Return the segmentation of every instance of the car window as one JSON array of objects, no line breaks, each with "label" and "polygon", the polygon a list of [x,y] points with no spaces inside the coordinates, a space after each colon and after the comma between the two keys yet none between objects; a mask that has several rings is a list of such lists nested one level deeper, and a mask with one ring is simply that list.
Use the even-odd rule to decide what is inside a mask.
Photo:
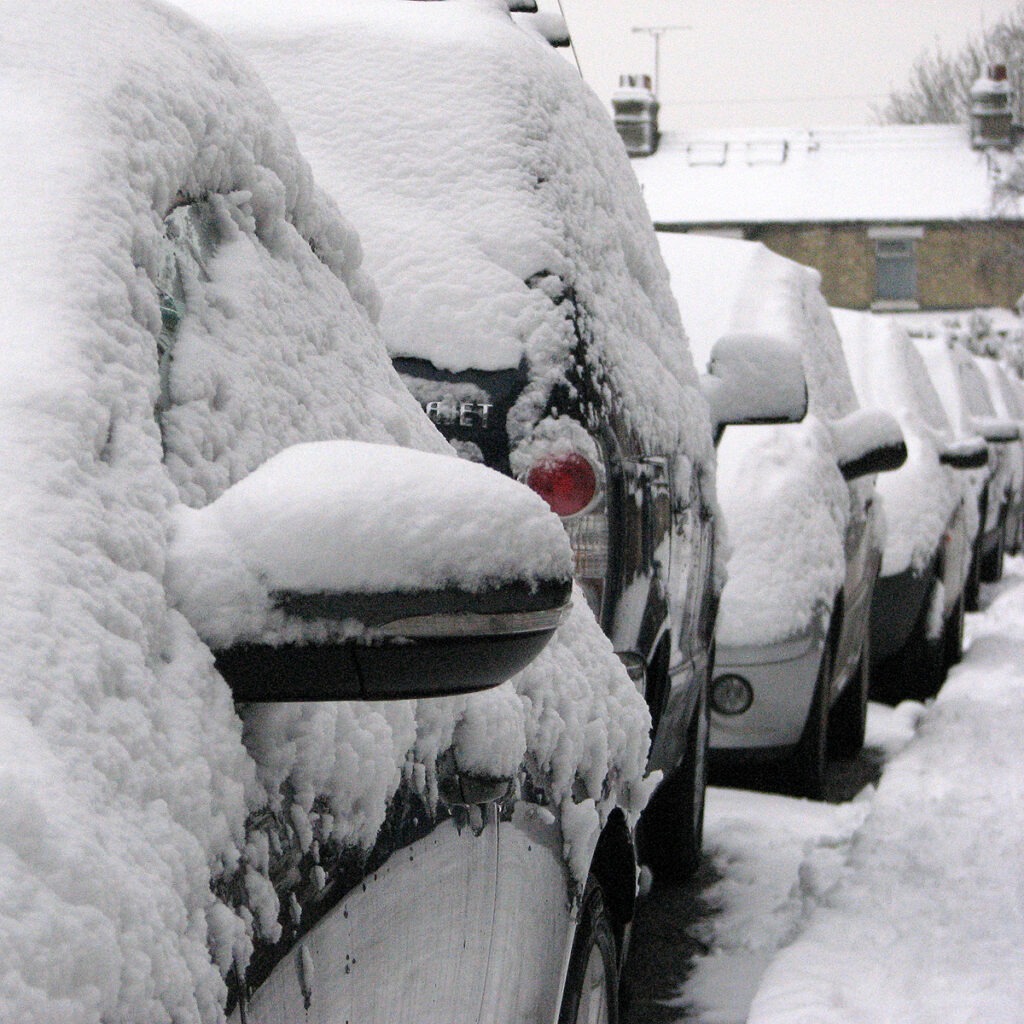
[{"label": "car window", "polygon": [[217,244],[216,222],[207,201],[178,205],[164,218],[164,233],[155,280],[160,305],[161,327],[157,342],[160,386],[156,409],[158,421],[162,423],[162,413],[171,407],[170,370],[180,325],[185,313],[189,281],[209,281],[208,264]]},{"label": "car window", "polygon": [[995,416],[995,410],[991,400],[987,385],[980,370],[969,359],[964,359],[960,364],[959,370],[962,389],[967,407],[970,413],[975,416]]}]

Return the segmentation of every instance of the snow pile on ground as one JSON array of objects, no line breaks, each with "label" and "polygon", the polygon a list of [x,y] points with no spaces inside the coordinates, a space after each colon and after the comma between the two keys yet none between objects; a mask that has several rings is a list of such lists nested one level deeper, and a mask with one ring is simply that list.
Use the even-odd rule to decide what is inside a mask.
[{"label": "snow pile on ground", "polygon": [[916,572],[923,572],[959,503],[968,496],[962,474],[939,464],[938,456],[945,443],[952,440],[952,429],[920,356],[900,322],[890,317],[848,310],[833,310],[833,317],[842,336],[844,351],[861,405],[882,408],[896,416],[902,429],[908,452],[907,462],[897,471],[879,475],[875,488],[883,498],[887,529],[881,574],[889,576],[911,568]]},{"label": "snow pile on ground", "polygon": [[834,888],[824,896],[800,938],[780,954],[765,976],[750,1013],[750,1024],[827,1024],[834,1021],[977,1022],[1008,1024],[1024,1020],[1024,974],[1021,970],[1021,950],[1024,946],[1024,893],[1020,872],[1024,838],[1024,753],[1024,564],[1018,559],[1007,562],[1007,574],[985,614],[970,619],[971,645],[964,663],[955,669],[923,720],[914,741],[888,764],[868,817],[853,842]]},{"label": "snow pile on ground", "polygon": [[[430,787],[434,761],[450,745],[467,764],[505,772],[531,754],[557,804],[583,779],[586,798],[640,803],[649,721],[646,708],[578,594],[570,620],[535,665],[498,691],[452,701],[245,707],[237,712],[205,646],[164,592],[168,542],[183,505],[201,508],[288,445],[340,437],[451,453],[394,374],[373,324],[378,296],[361,270],[358,239],[313,180],[280,115],[251,70],[210,35],[160,3],[32,1],[5,7],[0,23],[1,221],[5,231],[0,296],[6,319],[0,353],[0,518],[4,525],[0,632],[0,1019],[20,1022],[217,1021],[226,995],[222,974],[247,958],[254,936],[274,937],[280,906],[267,875],[269,839],[251,813],[271,808],[307,843],[314,797],[328,797],[333,836],[341,843],[372,843],[391,795],[404,779]],[[202,272],[188,274],[168,383],[170,406],[158,416],[161,309],[156,283],[166,255],[164,217],[173,206],[208,198],[204,208],[218,243]],[[246,906],[233,907],[213,896],[240,876]],[[509,543],[504,531],[488,534],[495,553]]]},{"label": "snow pile on ground", "polygon": [[390,0],[324,0],[284,14],[270,0],[239,6],[226,0],[186,0],[185,7],[225,31],[245,48],[284,109],[322,185],[342,204],[363,238],[367,264],[383,293],[382,330],[391,355],[421,357],[446,370],[515,368],[526,358],[531,382],[508,415],[509,437],[527,444],[554,385],[564,381],[580,336],[587,340],[588,372],[622,402],[616,412],[645,439],[651,452],[688,451],[699,467],[712,460],[705,404],[699,394],[677,310],[634,175],[606,111],[573,69],[532,31],[519,28],[497,0],[455,0],[442,4],[395,3]]},{"label": "snow pile on ground", "polygon": [[716,632],[718,643],[729,645],[771,643],[807,630],[822,611],[830,608],[845,576],[845,534],[851,510],[849,491],[838,469],[836,443],[828,423],[853,411],[857,404],[835,326],[820,291],[818,273],[770,252],[762,243],[663,233],[658,237],[698,365],[706,365],[714,343],[725,334],[752,332],[777,338],[799,348],[808,385],[809,411],[803,423],[773,427],[749,426],[727,428],[718,449],[718,490],[731,550]]},{"label": "snow pile on ground", "polygon": [[[855,802],[835,805],[738,790],[711,788],[708,794],[704,846],[710,857],[714,880],[699,895],[708,912],[691,927],[693,937],[708,948],[707,954],[696,957],[679,996],[670,1003],[688,1010],[687,1020],[697,1020],[704,1024],[746,1024],[750,1006],[764,973],[781,948],[798,936],[822,897],[836,881],[852,839],[869,815],[873,790],[866,790]],[[867,746],[892,758],[912,740],[925,707],[909,700],[894,708],[872,703],[869,707]]]}]

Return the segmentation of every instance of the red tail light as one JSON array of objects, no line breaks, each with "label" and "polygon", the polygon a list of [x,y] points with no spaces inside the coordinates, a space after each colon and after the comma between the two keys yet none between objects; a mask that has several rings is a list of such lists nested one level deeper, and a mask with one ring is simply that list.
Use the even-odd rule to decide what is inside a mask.
[{"label": "red tail light", "polygon": [[583,456],[574,452],[545,457],[530,469],[526,477],[526,484],[547,501],[552,510],[561,517],[573,516],[587,509],[594,500],[598,490],[597,476],[591,463]]}]

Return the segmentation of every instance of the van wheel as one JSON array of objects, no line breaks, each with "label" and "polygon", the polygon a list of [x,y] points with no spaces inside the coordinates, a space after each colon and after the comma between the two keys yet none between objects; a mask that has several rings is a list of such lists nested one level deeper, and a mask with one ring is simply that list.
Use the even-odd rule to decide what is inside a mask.
[{"label": "van wheel", "polygon": [[856,757],[863,748],[865,739],[870,677],[870,654],[868,637],[865,633],[857,670],[832,708],[828,725],[827,744],[829,753],[837,758],[846,759]]},{"label": "van wheel", "polygon": [[618,1024],[618,952],[614,929],[607,910],[600,885],[594,876],[589,875],[585,888],[576,932],[571,953],[558,1024]]},{"label": "van wheel", "polygon": [[641,817],[637,830],[637,841],[641,862],[648,866],[659,883],[684,881],[696,871],[702,854],[704,814],[708,767],[708,741],[709,733],[706,704],[703,700],[694,712],[688,729],[683,761],[662,782],[651,797]]}]

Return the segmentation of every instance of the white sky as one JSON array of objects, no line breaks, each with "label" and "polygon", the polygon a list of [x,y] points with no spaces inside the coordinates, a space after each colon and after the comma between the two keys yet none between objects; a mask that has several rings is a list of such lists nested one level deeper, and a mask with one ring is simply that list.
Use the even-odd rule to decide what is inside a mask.
[{"label": "white sky", "polygon": [[[765,125],[803,127],[872,122],[871,103],[883,103],[890,89],[904,85],[915,56],[937,42],[950,51],[1016,6],[1015,0],[723,0],[561,0],[586,81],[608,102],[622,72],[653,72],[654,43],[650,36],[631,32],[633,26],[689,25],[690,30],[665,33],[660,44],[662,128],[700,129]],[[541,10],[557,9],[558,0],[540,0]]]}]

